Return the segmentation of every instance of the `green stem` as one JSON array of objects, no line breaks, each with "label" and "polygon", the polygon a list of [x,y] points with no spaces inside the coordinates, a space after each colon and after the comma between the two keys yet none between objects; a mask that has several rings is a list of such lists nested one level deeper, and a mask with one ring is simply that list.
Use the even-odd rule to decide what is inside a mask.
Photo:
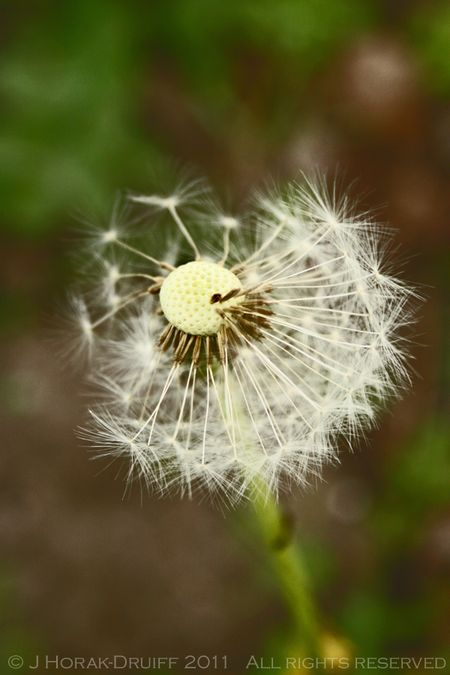
[{"label": "green stem", "polygon": [[274,497],[264,487],[255,491],[254,507],[265,542],[270,560],[286,603],[290,610],[294,621],[295,631],[294,637],[305,651],[305,656],[320,656],[320,637],[317,613],[311,592],[307,573],[302,559],[301,552],[294,539],[292,529]]},{"label": "green stem", "polygon": [[[288,523],[286,518],[268,487],[261,479],[254,479],[254,486],[253,503],[273,569],[277,576],[280,588],[293,617],[295,631],[294,636],[298,643],[297,647],[305,650],[305,656],[320,656],[321,649],[318,619],[312,595],[310,591],[308,577],[300,552],[294,540],[292,528],[288,527]],[[240,407],[238,393],[230,390],[234,403],[234,423],[239,423],[239,429],[243,437],[247,428],[248,442],[250,450],[254,442],[243,402]],[[227,409],[226,398],[223,407]]]}]

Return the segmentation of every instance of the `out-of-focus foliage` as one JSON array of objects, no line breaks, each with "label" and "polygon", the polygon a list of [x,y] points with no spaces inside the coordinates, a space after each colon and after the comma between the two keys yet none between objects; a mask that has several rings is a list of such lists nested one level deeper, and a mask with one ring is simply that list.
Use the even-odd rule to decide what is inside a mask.
[{"label": "out-of-focus foliage", "polygon": [[170,3],[162,3],[151,19],[151,37],[165,52],[169,47],[172,56],[176,55],[183,70],[203,95],[209,97],[208,103],[213,107],[235,97],[237,92],[233,91],[232,68],[238,54],[257,48],[276,58],[294,59],[299,88],[304,84],[304,79],[319,63],[324,62],[343,41],[374,24],[376,15],[372,1],[360,2],[356,0],[336,0],[332,4],[327,0],[280,0],[276,3],[268,2],[231,0],[225,3],[215,3],[208,0],[176,0]]},{"label": "out-of-focus foliage", "polygon": [[[206,0],[178,0],[156,3],[80,0],[76,2],[53,2],[18,6],[3,47],[0,75],[3,115],[0,143],[1,176],[0,185],[5,228],[36,234],[56,227],[59,219],[74,209],[107,204],[118,188],[145,183],[143,175],[156,164],[160,167],[165,157],[157,135],[145,130],[140,106],[153,85],[152,75],[166,59],[174,65],[184,83],[201,104],[203,121],[213,135],[223,133],[230,118],[249,115],[237,73],[248,59],[259,58],[256,75],[265,105],[271,116],[266,131],[270,136],[277,128],[286,131],[297,113],[297,103],[283,90],[300,96],[311,75],[354,36],[360,36],[380,24],[380,11],[375,0],[281,0],[275,3],[254,1],[217,3]],[[448,5],[444,3],[431,11],[418,13],[411,21],[413,39],[436,87],[445,93],[450,85],[450,72],[446,56],[450,22]]]},{"label": "out-of-focus foliage", "polygon": [[[423,641],[433,645],[435,639],[435,629],[442,607],[439,597],[439,586],[432,577],[416,582],[417,570],[411,570],[409,566],[412,560],[421,565],[420,559],[427,556],[427,532],[430,522],[450,507],[448,483],[450,473],[449,434],[444,421],[432,420],[404,445],[384,468],[383,486],[373,504],[366,525],[371,540],[371,560],[367,568],[340,594],[338,615],[332,622],[326,614],[323,618],[325,625],[349,646],[346,655],[367,656],[397,654],[399,644],[407,651]],[[317,537],[313,543],[300,534],[307,569],[313,581],[316,595],[334,594],[339,573],[338,562],[331,547]],[[298,647],[287,622],[270,636],[266,645],[266,663],[272,655],[279,664],[286,655],[298,655]],[[437,546],[448,546],[445,530],[438,537]],[[439,654],[445,656],[445,652],[439,649]]]},{"label": "out-of-focus foliage", "polygon": [[450,456],[447,442],[450,431],[446,422],[437,420],[429,423],[421,430],[417,436],[408,442],[392,463],[385,468],[386,491],[384,505],[385,510],[390,509],[394,512],[395,502],[399,502],[404,507],[408,508],[410,519],[415,518],[416,522],[424,516],[430,506],[443,507],[450,504],[449,484],[450,470]]},{"label": "out-of-focus foliage", "polygon": [[[75,3],[68,2],[43,4],[41,10],[33,6],[3,48],[0,70],[0,88],[3,104],[3,119],[0,140],[0,156],[3,169],[0,181],[4,219],[3,227],[36,234],[57,227],[57,220],[76,208],[104,206],[119,188],[144,183],[142,175],[162,160],[158,139],[145,131],[139,123],[141,105],[147,87],[152,87],[151,74],[161,58],[169,57],[210,115],[209,124],[214,121],[217,133],[226,126],[229,114],[236,115],[241,104],[235,76],[236,56],[244,58],[249,49],[266,51],[277,59],[288,59],[286,71],[299,91],[313,70],[327,59],[338,45],[372,22],[372,2],[312,0],[284,0],[280,3],[238,2],[215,3],[208,0],[178,0],[174,2],[146,3],[97,0],[80,0]],[[288,108],[280,96],[271,102],[286,128]],[[284,82],[275,83],[279,91]]]},{"label": "out-of-focus foliage", "polygon": [[[373,540],[373,554],[372,567],[359,584],[355,584],[348,595],[342,609],[341,625],[362,654],[388,654],[394,645],[403,644],[411,647],[419,641],[427,640],[433,643],[433,632],[441,607],[438,601],[439,587],[435,585],[433,577],[427,577],[417,584],[416,579],[417,570],[411,570],[407,563],[414,559],[417,566],[426,565],[427,548],[432,544],[428,530],[433,520],[438,520],[450,506],[449,481],[450,472],[449,433],[446,422],[438,419],[429,422],[401,447],[384,467],[383,488],[374,504],[368,524]],[[445,529],[436,532],[434,544],[437,549],[448,546]]]},{"label": "out-of-focus foliage", "polygon": [[55,227],[57,216],[67,216],[67,212],[87,205],[96,207],[111,201],[111,195],[124,185],[125,176],[134,176],[152,161],[157,151],[136,129],[136,101],[135,92],[138,65],[136,41],[140,26],[126,3],[87,2],[83,0],[76,3],[57,3],[52,6],[52,11],[30,16],[29,22],[20,27],[19,35],[6,46],[0,70],[0,81],[4,112],[0,143],[0,154],[3,167],[1,185],[4,225],[13,229],[33,232]]},{"label": "out-of-focus foliage", "polygon": [[247,17],[249,33],[258,46],[290,54],[297,58],[300,73],[309,74],[317,64],[328,59],[337,45],[357,34],[361,35],[369,28],[377,23],[378,13],[372,0],[361,2],[357,0],[336,0],[332,4],[326,0],[313,0],[309,2],[293,0],[281,0],[275,3],[253,1],[249,3],[241,3],[243,14]]},{"label": "out-of-focus foliage", "polygon": [[423,62],[427,81],[442,95],[446,96],[450,95],[450,62],[449,55],[450,33],[450,3],[446,0],[441,0],[437,3],[426,3],[424,8],[418,11],[413,17],[411,23],[411,31],[414,43]]}]

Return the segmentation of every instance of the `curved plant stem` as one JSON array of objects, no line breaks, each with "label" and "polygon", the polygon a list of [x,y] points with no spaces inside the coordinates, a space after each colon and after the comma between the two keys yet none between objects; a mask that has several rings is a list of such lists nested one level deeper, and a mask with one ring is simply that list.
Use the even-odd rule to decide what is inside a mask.
[{"label": "curved plant stem", "polygon": [[307,573],[302,559],[301,552],[294,539],[292,528],[283,512],[273,496],[263,488],[256,491],[254,505],[257,517],[272,567],[277,577],[280,589],[290,610],[295,628],[294,637],[307,656],[320,656],[320,634],[317,613],[311,591]]},{"label": "curved plant stem", "polygon": [[[260,479],[254,479],[253,486],[253,504],[273,570],[277,577],[280,589],[291,612],[294,624],[294,637],[298,648],[303,650],[308,657],[320,656],[321,648],[321,638],[317,614],[310,588],[308,577],[300,551],[296,544],[293,529],[284,513],[266,484]],[[248,421],[235,399],[235,414],[240,424],[241,431],[248,429]],[[249,446],[253,443],[250,430],[248,430]]]}]

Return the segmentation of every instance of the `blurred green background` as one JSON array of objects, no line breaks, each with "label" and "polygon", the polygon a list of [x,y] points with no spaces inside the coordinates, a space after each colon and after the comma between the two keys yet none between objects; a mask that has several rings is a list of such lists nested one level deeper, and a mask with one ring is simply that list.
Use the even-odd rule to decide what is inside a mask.
[{"label": "blurred green background", "polygon": [[77,211],[106,217],[119,189],[148,190],[153,181],[168,185],[176,166],[191,166],[210,179],[229,204],[237,207],[253,189],[271,178],[280,182],[314,168],[331,173],[383,221],[393,224],[402,247],[405,277],[421,284],[428,299],[420,311],[414,355],[414,387],[380,420],[380,426],[354,455],[342,455],[342,464],[328,471],[325,481],[306,493],[286,497],[286,508],[294,515],[327,631],[348,641],[356,655],[449,655],[450,468],[448,409],[449,349],[444,330],[449,323],[448,185],[450,158],[450,3],[421,0],[173,0],[146,2],[142,0],[20,0],[0,2],[0,132],[1,342],[2,346],[0,492],[0,673],[8,673],[8,654],[113,655],[228,654],[231,672],[241,673],[249,654],[284,655],[290,620],[248,522],[248,510],[224,514],[210,504],[122,497],[123,485],[111,471],[100,474],[71,431],[83,418],[82,382],[56,360],[48,336],[66,289],[76,276],[71,235]]}]

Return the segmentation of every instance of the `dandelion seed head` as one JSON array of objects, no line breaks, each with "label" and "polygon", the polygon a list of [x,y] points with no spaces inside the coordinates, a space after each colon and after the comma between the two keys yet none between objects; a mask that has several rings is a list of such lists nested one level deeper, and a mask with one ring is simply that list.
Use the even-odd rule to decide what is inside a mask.
[{"label": "dandelion seed head", "polygon": [[[200,193],[197,184],[168,196],[133,196],[134,209],[150,206],[167,210],[179,234],[165,243],[165,251],[145,246],[145,238],[125,242],[113,226],[103,234],[103,242],[121,250],[120,265],[104,259],[101,292],[91,291],[72,304],[83,343],[92,352],[95,336],[97,345],[91,367],[92,377],[102,391],[99,405],[92,409],[90,426],[81,434],[98,448],[99,455],[114,459],[128,455],[131,464],[126,478],[139,477],[148,488],[162,494],[174,489],[191,498],[200,488],[222,493],[233,503],[262,489],[255,482],[276,494],[285,485],[306,485],[310,476],[320,477],[324,464],[336,460],[341,439],[350,447],[371,423],[385,398],[395,396],[409,383],[406,340],[401,331],[412,322],[411,301],[418,295],[395,277],[387,255],[386,236],[364,213],[358,217],[348,199],[326,189],[325,182],[305,179],[282,193],[259,196],[254,213],[242,218],[227,216],[210,200],[200,219],[184,205]],[[217,225],[223,229],[222,249],[217,251]]]},{"label": "dandelion seed head", "polygon": [[226,301],[221,300],[233,291],[241,292],[242,284],[235,274],[216,263],[205,261],[193,261],[177,268],[168,275],[161,286],[160,296],[161,308],[168,321],[178,329],[189,335],[216,335],[224,322],[223,311],[242,302],[244,296],[238,297],[234,296]]}]

